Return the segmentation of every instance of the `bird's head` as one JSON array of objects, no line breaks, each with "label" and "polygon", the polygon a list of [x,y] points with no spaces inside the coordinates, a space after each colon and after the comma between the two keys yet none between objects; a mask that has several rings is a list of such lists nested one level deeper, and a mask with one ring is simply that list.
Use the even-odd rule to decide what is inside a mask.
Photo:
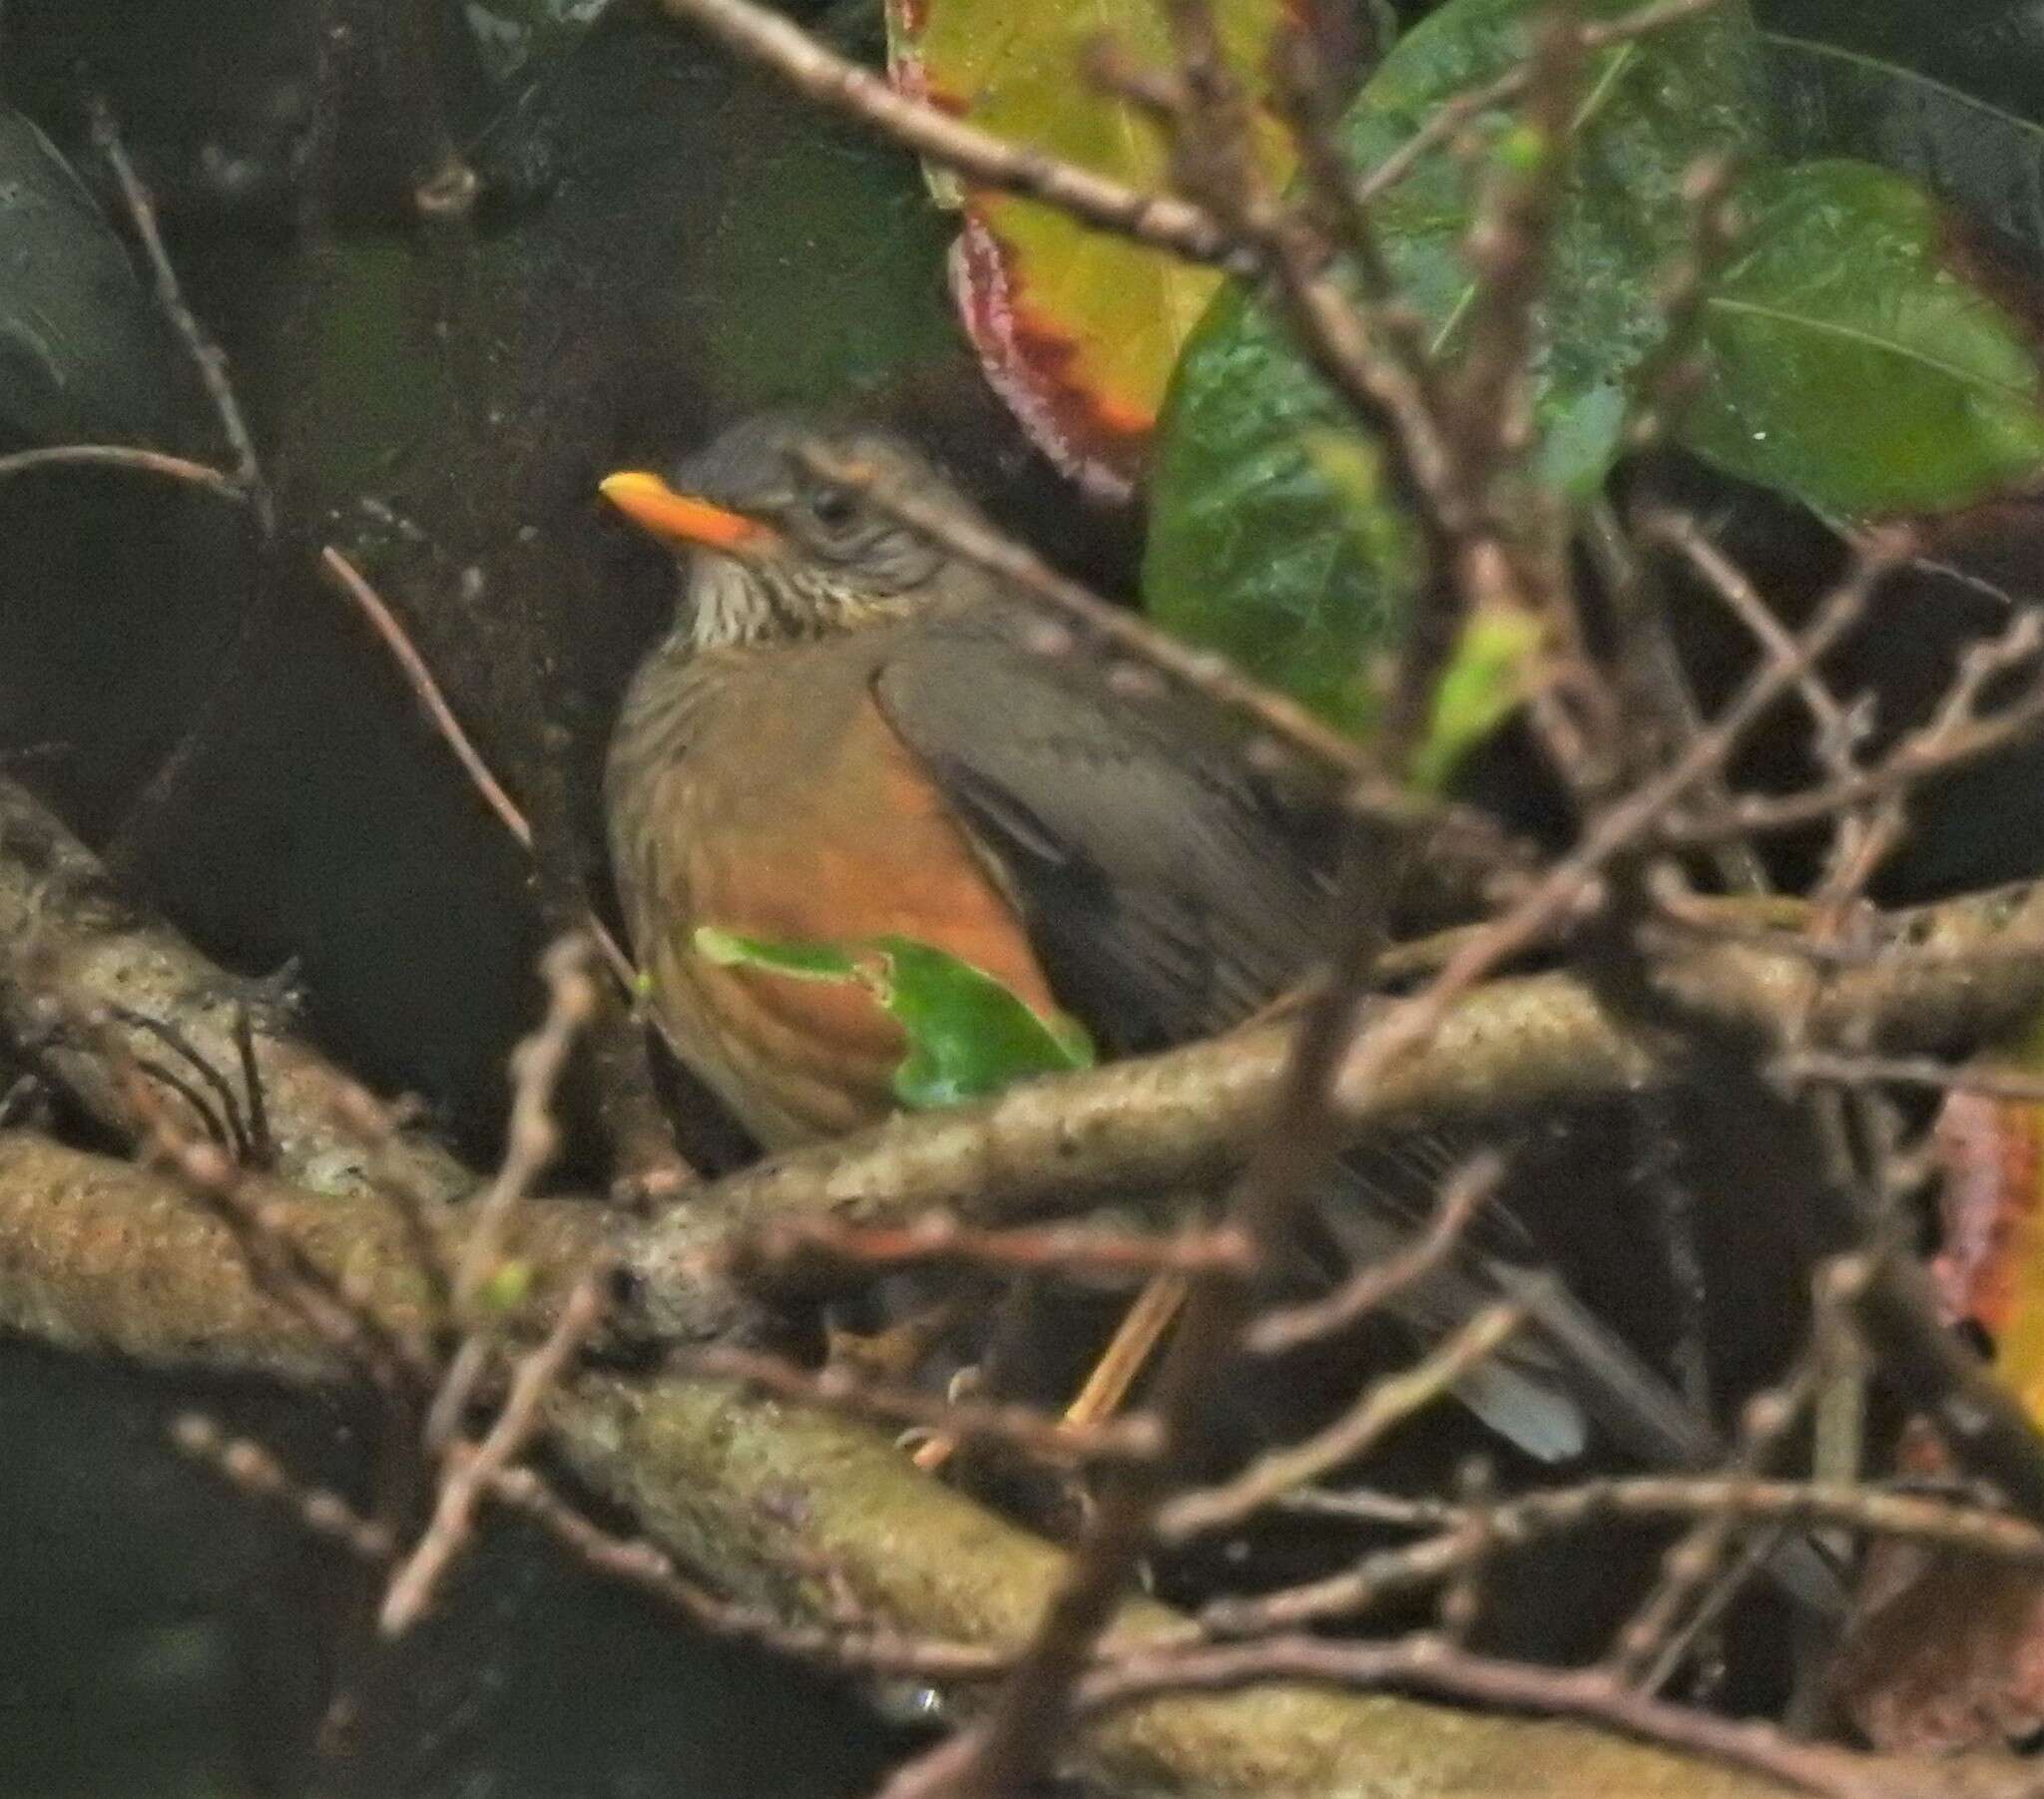
[{"label": "bird's head", "polygon": [[928,462],[897,438],[869,429],[830,429],[787,414],[747,419],[665,474],[634,470],[612,474],[600,484],[604,497],[672,552],[680,567],[684,629],[697,648],[812,638],[896,617],[934,598],[940,571],[953,564],[924,538],[885,513],[863,489],[818,474],[810,458],[860,473],[882,487],[965,506]]}]

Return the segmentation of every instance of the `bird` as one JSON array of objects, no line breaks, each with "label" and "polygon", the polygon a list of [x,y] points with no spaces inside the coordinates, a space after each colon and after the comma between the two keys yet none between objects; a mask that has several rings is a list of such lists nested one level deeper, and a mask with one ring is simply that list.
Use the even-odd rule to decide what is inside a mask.
[{"label": "bird", "polygon": [[[992,976],[1038,1013],[1076,1016],[1109,1054],[1137,1054],[1229,1031],[1309,977],[1326,942],[1334,898],[1326,822],[1244,756],[1201,696],[1161,684],[1134,692],[1089,656],[1052,653],[1042,608],[1015,584],[906,525],[878,496],[905,492],[982,523],[967,497],[913,445],[876,427],[771,413],[739,421],[671,470],[625,469],[600,482],[601,494],[677,562],[675,622],[628,682],[605,768],[605,806],[618,899],[653,1011],[678,1054],[768,1150],[875,1124],[896,1107],[888,1081],[905,1048],[899,1029],[860,988],[805,981],[704,954],[696,933],[709,926],[786,942],[840,942],[896,935],[929,944]],[[1631,1453],[1661,1465],[1700,1465],[1715,1447],[1708,1423],[1588,1309],[1543,1280],[1534,1323],[1455,1383],[1456,1397],[1509,1443],[1547,1463],[1580,1455],[1597,1423]],[[1419,1339],[1436,1339],[1503,1294],[1529,1295],[1530,1241],[1490,1207],[1481,1228],[1391,1305]],[[1425,1220],[1433,1182],[1350,1168],[1315,1209],[1351,1261],[1394,1253]],[[861,470],[856,484],[818,470]]]}]

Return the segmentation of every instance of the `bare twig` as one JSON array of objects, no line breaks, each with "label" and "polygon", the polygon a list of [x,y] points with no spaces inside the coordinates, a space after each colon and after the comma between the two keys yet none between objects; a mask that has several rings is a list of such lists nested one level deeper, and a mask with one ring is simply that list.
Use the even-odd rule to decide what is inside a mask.
[{"label": "bare twig", "polygon": [[1077,1704],[1086,1716],[1168,1692],[1211,1691],[1274,1681],[1302,1681],[1368,1689],[1394,1685],[1489,1705],[1590,1719],[1628,1735],[1698,1751],[1830,1799],[1922,1799],[1922,1780],[1838,1750],[1795,1740],[1773,1727],[1659,1701],[1631,1691],[1600,1670],[1558,1670],[1471,1654],[1435,1637],[1410,1637],[1384,1644],[1337,1642],[1309,1636],[1285,1636],[1237,1644],[1163,1650],[1129,1657],[1083,1681]]},{"label": "bare twig", "polygon": [[343,1281],[316,1263],[287,1228],[245,1192],[243,1172],[232,1156],[213,1143],[197,1141],[181,1131],[148,1092],[146,1080],[138,1073],[131,1080],[131,1103],[140,1115],[151,1120],[151,1135],[145,1150],[176,1176],[188,1192],[229,1230],[256,1283],[300,1318],[344,1359],[363,1373],[389,1404],[398,1405],[430,1375],[424,1357],[347,1291]]},{"label": "bare twig", "polygon": [[[820,476],[869,498],[879,508],[966,562],[1010,582],[1028,596],[1072,620],[1089,635],[1255,722],[1273,738],[1346,779],[1362,779],[1373,767],[1356,743],[1288,696],[1240,673],[1223,657],[1186,644],[1055,570],[1034,552],[966,512],[907,489],[869,468],[811,445],[802,458]],[[1046,650],[1065,647],[1047,639]]]},{"label": "bare twig", "polygon": [[[1705,1588],[1735,1539],[1740,1514],[1733,1508],[1704,1516],[1666,1553],[1659,1582],[1614,1636],[1605,1664],[1613,1677],[1651,1692],[1656,1684],[1654,1672],[1664,1659],[1664,1648],[1680,1629],[1685,1611]],[[1805,1362],[1778,1389],[1748,1402],[1732,1467],[1737,1476],[1758,1477],[1805,1412],[1815,1388],[1815,1371]]]},{"label": "bare twig", "polygon": [[357,1560],[376,1567],[387,1563],[395,1551],[391,1534],[383,1522],[362,1517],[343,1497],[328,1490],[303,1488],[265,1447],[248,1438],[230,1437],[216,1420],[199,1413],[183,1413],[171,1422],[171,1440],[182,1453],[215,1469],[222,1478],[241,1491],[288,1507],[300,1524],[314,1535],[338,1544]]},{"label": "bare twig", "polygon": [[1256,272],[1257,261],[1204,209],[1174,196],[1143,193],[1079,167],[995,137],[956,120],[932,104],[903,95],[876,74],[836,54],[786,19],[747,0],[661,0],[665,12],[696,25],[739,54],[766,68],[808,98],[881,131],[888,138],[987,187],[1041,201],[1085,223],[1167,249],[1192,261],[1217,263],[1243,273]]},{"label": "bare twig", "polygon": [[[530,822],[495,777],[454,714],[431,672],[392,611],[342,553],[329,544],[320,553],[320,567],[329,584],[360,611],[390,655],[436,730],[456,758],[477,793],[523,850],[533,854],[534,838]],[[635,990],[636,974],[631,961],[602,922],[591,912],[581,921],[625,992]]]},{"label": "bare twig", "polygon": [[264,482],[254,441],[226,371],[226,358],[190,308],[159,231],[154,203],[128,157],[111,110],[102,96],[93,96],[89,106],[94,141],[114,175],[152,270],[159,303],[191,355],[208,394],[237,467],[236,485],[252,506],[257,526],[265,541],[275,535],[274,503]]},{"label": "bare twig", "polygon": [[1269,1453],[1224,1485],[1181,1495],[1160,1511],[1157,1531],[1166,1542],[1180,1542],[1208,1532],[1239,1526],[1278,1497],[1360,1457],[1398,1425],[1442,1399],[1459,1379],[1494,1354],[1524,1321],[1525,1313],[1513,1303],[1486,1306],[1415,1365],[1370,1386],[1340,1419],[1304,1442]]},{"label": "bare twig", "polygon": [[477,1203],[475,1221],[453,1282],[456,1309],[468,1312],[500,1264],[505,1230],[514,1209],[554,1157],[560,1137],[550,1110],[578,1036],[594,1011],[597,996],[586,972],[587,946],[572,936],[549,946],[540,967],[548,992],[547,1012],[539,1028],[513,1051],[511,1066],[513,1093],[505,1151],[494,1179]]},{"label": "bare twig", "polygon": [[[1831,1528],[1866,1536],[1928,1545],[2025,1567],[2044,1568],[2044,1530],[2004,1511],[1852,1483],[1829,1483],[1711,1473],[1614,1477],[1493,1502],[1483,1507],[1491,1546],[1514,1548],[1548,1537],[1619,1521],[1691,1520],[1729,1516],[1745,1523]],[[1207,1619],[1234,1634],[1354,1615],[1404,1583],[1424,1583],[1444,1574],[1465,1553],[1452,1531],[1470,1509],[1468,1505],[1304,1488],[1284,1496],[1280,1509],[1301,1516],[1428,1529],[1441,1534],[1370,1557],[1368,1581],[1345,1575],[1347,1597],[1331,1582],[1306,1606],[1295,1603],[1303,1587],[1248,1603],[1240,1614],[1216,1612]]]},{"label": "bare twig", "polygon": [[340,551],[328,544],[320,552],[320,566],[331,587],[351,602],[370,624],[473,786],[521,848],[531,853],[534,841],[530,823],[491,772],[451,709],[428,667],[387,605]]},{"label": "bare twig", "polygon": [[[1489,83],[1443,101],[1401,146],[1354,182],[1354,202],[1362,208],[1407,178],[1427,154],[1452,141],[1477,117],[1524,95],[1532,75],[1525,65],[1516,65]],[[1577,28],[1581,49],[1592,52],[1677,25],[1713,9],[1721,0],[1664,0],[1617,19],[1592,21]]]},{"label": "bare twig", "polygon": [[1351,1277],[1322,1298],[1263,1316],[1246,1332],[1246,1347],[1254,1353],[1277,1356],[1352,1328],[1440,1264],[1452,1252],[1478,1211],[1495,1193],[1503,1177],[1503,1161],[1491,1152],[1466,1162],[1444,1185],[1433,1217],[1423,1235],[1392,1258],[1359,1267]]},{"label": "bare twig", "polygon": [[1055,1225],[1039,1229],[983,1230],[968,1226],[951,1213],[933,1212],[899,1225],[859,1227],[828,1218],[785,1218],[728,1240],[706,1258],[705,1270],[744,1277],[781,1266],[814,1260],[900,1269],[930,1262],[1091,1276],[1210,1271],[1254,1272],[1252,1250],[1239,1234],[1228,1230],[1180,1230],[1168,1236],[1112,1232],[1093,1226]]},{"label": "bare twig", "polygon": [[1955,1065],[1931,1058],[1836,1054],[1804,1049],[1786,1054],[1777,1065],[1780,1075],[1788,1080],[1831,1082],[1855,1086],[1903,1086],[1943,1092],[1972,1094],[1999,1101],[2035,1105],[2044,1104],[2044,1079],[1977,1062]]},{"label": "bare twig", "polygon": [[208,465],[166,453],[131,446],[91,444],[41,447],[0,456],[0,480],[45,468],[83,466],[122,468],[187,484],[240,504],[249,502],[249,493],[237,480]]},{"label": "bare twig", "polygon": [[984,1645],[913,1636],[881,1626],[847,1627],[788,1625],[769,1608],[733,1603],[686,1578],[672,1557],[647,1539],[622,1539],[604,1531],[552,1489],[530,1467],[516,1466],[494,1472],[489,1483],[492,1498],[529,1516],[588,1568],[656,1597],[700,1629],[847,1671],[956,1682],[985,1681],[1003,1676],[1010,1662],[1007,1656]]},{"label": "bare twig", "polygon": [[540,1425],[540,1403],[603,1317],[604,1302],[598,1282],[587,1277],[576,1283],[541,1346],[515,1363],[503,1406],[480,1443],[447,1456],[430,1526],[388,1583],[379,1615],[379,1627],[386,1636],[401,1635],[423,1612],[440,1577],[468,1540],[478,1495],[522,1453]]},{"label": "bare twig", "polygon": [[712,1347],[686,1353],[684,1361],[694,1371],[739,1381],[776,1396],[824,1404],[856,1415],[928,1427],[960,1439],[977,1438],[1008,1443],[1054,1462],[1154,1462],[1161,1446],[1155,1421],[1139,1413],[1082,1425],[1018,1404],[994,1404],[947,1398],[893,1382],[871,1378],[845,1361],[808,1372],[779,1357],[736,1348]]},{"label": "bare twig", "polygon": [[2034,1521],[2044,1522],[2044,1441],[2016,1396],[1939,1321],[1935,1296],[1923,1267],[1888,1250],[1871,1250],[1834,1260],[1824,1274],[1826,1290],[1847,1309],[1886,1378],[1893,1381],[1901,1397],[1929,1421],[1963,1465],[1993,1480],[2015,1509]]}]

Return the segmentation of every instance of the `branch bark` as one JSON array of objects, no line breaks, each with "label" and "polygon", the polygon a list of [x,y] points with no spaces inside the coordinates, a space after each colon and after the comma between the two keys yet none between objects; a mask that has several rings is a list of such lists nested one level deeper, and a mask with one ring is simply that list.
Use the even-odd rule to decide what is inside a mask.
[{"label": "branch bark", "polygon": [[[553,1441],[589,1482],[632,1508],[654,1540],[746,1600],[767,1601],[790,1623],[828,1623],[839,1597],[816,1569],[827,1566],[887,1625],[1007,1648],[1023,1642],[1067,1564],[1059,1552],[920,1474],[881,1436],[823,1412],[751,1396],[727,1382],[585,1373],[549,1401]],[[16,1131],[0,1134],[0,1326],[77,1350],[310,1380],[335,1377],[331,1346],[256,1291],[227,1231],[163,1177]],[[1107,1780],[1164,1790],[1347,1790],[1366,1778],[1414,1795],[1577,1793],[1587,1783],[1643,1795],[1749,1799],[1779,1790],[1763,1780],[1579,1726],[1476,1716],[1398,1698],[1272,1688],[1224,1696],[1161,1700],[1106,1721],[1076,1745],[1079,1764]],[[51,1026],[46,983],[60,977],[75,1002],[122,995],[209,1048],[225,1028],[235,982],[168,927],[121,901],[91,856],[22,791],[0,786],[0,1009],[10,1030]],[[398,1329],[416,1326],[423,1288],[403,1219],[367,1185],[382,1146],[348,1127],[349,1080],[307,1047],[273,1031],[258,1046],[278,1152],[277,1215]],[[519,1217],[536,1262],[578,1269],[613,1221],[596,1207],[565,1200],[526,1205]],[[43,1057],[88,1108],[118,1131],[135,1128],[120,1085],[86,1042],[52,1040]],[[428,1140],[403,1144],[404,1168],[417,1196],[445,1207],[435,1227],[456,1231],[476,1176]],[[1118,1615],[1114,1638],[1163,1638],[1187,1627],[1166,1608],[1135,1600]],[[855,1145],[846,1161],[901,1155],[911,1127]],[[1029,1117],[1051,1104],[1048,1088],[1028,1098]],[[788,1190],[786,1165],[759,1191]],[[948,1124],[930,1120],[922,1130],[950,1142]]]},{"label": "branch bark", "polygon": [[[1067,1564],[1062,1554],[918,1473],[884,1438],[840,1418],[703,1378],[639,1381],[588,1371],[548,1402],[553,1441],[590,1483],[632,1508],[654,1540],[746,1600],[769,1602],[791,1624],[828,1624],[838,1600],[824,1566],[890,1627],[1008,1649],[1024,1640]],[[676,1327],[700,1336],[732,1312],[701,1270],[723,1230],[819,1205],[869,1219],[956,1201],[977,1216],[1048,1207],[1059,1188],[1086,1197],[1225,1169],[1270,1103],[1287,1032],[1278,1028],[1015,1093],[989,1105],[908,1121],[701,1188],[667,1220],[619,1237],[614,1215],[575,1199],[527,1203],[517,1226],[536,1266],[578,1271],[603,1243],[620,1244]],[[1739,1799],[1781,1790],[1760,1778],[1576,1725],[1475,1716],[1406,1699],[1274,1687],[1222,1696],[1158,1700],[1101,1722],[1076,1747],[1080,1765],[1112,1781],[1164,1790],[1348,1790],[1364,1779],[1414,1795],[1566,1795],[1592,1789]],[[308,1381],[336,1376],[331,1346],[258,1293],[225,1229],[161,1176],[16,1131],[0,1134],[0,1326],[74,1349]],[[0,781],[0,1027],[39,1044],[42,1062],[110,1128],[133,1133],[138,1122],[99,1040],[65,1031],[66,1016],[119,1000],[234,1068],[232,1025],[242,984],[117,893],[94,858],[24,791]],[[404,1219],[372,1186],[394,1164],[439,1228],[458,1235],[478,1176],[422,1135],[389,1142],[362,1132],[358,1088],[274,1022],[256,1045],[277,1151],[274,1214],[398,1329],[415,1329],[424,1288]],[[1493,1112],[1652,1080],[1674,1073],[1660,1047],[1622,1028],[1564,976],[1496,983],[1458,1009],[1446,1030],[1369,1095],[1342,1095],[1350,1121],[1370,1128]],[[1880,1021],[1877,1039],[1891,1049],[1950,1047],[2014,1025],[2044,998],[2044,889],[1892,921],[1890,952],[1829,986],[1826,1001]],[[1765,1029],[1805,991],[1811,971],[1793,951],[1738,946],[1691,951],[1675,965],[1729,1013]],[[1135,1600],[1119,1612],[1111,1641],[1166,1639],[1189,1626],[1166,1608]]]},{"label": "branch bark", "polygon": [[[826,1565],[876,1616],[916,1634],[1012,1647],[1023,1640],[1065,1564],[1063,1555],[919,1473],[882,1437],[822,1412],[753,1398],[725,1381],[632,1379],[588,1372],[549,1399],[555,1444],[587,1479],[633,1510],[655,1541],[747,1601],[768,1603],[790,1621],[825,1622],[840,1599],[816,1571]],[[1086,1740],[1081,1759],[1100,1778],[1162,1791],[1348,1791],[1366,1783],[1413,1796],[1555,1799],[1587,1790],[1687,1799],[1757,1799],[1783,1790],[1766,1781],[1578,1726],[1479,1716],[1405,1700],[1275,1686],[1226,1696],[1163,1700],[1119,1715]],[[255,1288],[227,1232],[163,1175],[17,1131],[0,1133],[0,1327],[74,1350],[308,1382],[342,1377],[330,1345]],[[264,1197],[323,1263],[348,1269],[353,1285],[395,1330],[418,1325],[423,1290],[402,1230],[385,1205],[369,1195],[301,1193],[275,1182]],[[607,1222],[593,1205],[529,1201],[518,1216],[522,1251],[574,1267]],[[1136,1600],[1120,1612],[1112,1642],[1163,1641],[1186,1634],[1187,1620],[1160,1605]]]}]

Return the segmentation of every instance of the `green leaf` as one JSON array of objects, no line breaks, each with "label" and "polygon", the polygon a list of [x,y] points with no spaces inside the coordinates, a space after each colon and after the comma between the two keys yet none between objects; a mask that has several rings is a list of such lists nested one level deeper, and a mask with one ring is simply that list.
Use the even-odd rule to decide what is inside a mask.
[{"label": "green leaf", "polygon": [[1428,728],[1414,756],[1412,783],[1423,791],[1442,791],[1464,757],[1493,732],[1515,711],[1526,695],[1530,669],[1544,639],[1538,619],[1515,608],[1486,608],[1467,619],[1455,653],[1436,689]]},{"label": "green leaf", "polygon": [[935,948],[896,935],[877,940],[889,963],[888,991],[882,1002],[907,1033],[912,1048],[892,1079],[896,1096],[910,1109],[928,1109],[990,1094],[1019,1079],[1091,1066],[1094,1057],[1089,1039],[1075,1021],[1063,1017],[1046,1020],[995,979]]},{"label": "green leaf", "polygon": [[999,981],[939,949],[898,935],[847,943],[770,940],[706,925],[695,932],[695,949],[721,966],[750,967],[790,978],[862,986],[903,1029],[909,1048],[893,1077],[894,1093],[904,1106],[920,1111],[991,1094],[1019,1079],[1091,1066],[1094,1051],[1082,1027],[1062,1014],[1045,1019]]},{"label": "green leaf", "polygon": [[1762,175],[1745,189],[1754,219],[1742,252],[1717,280],[1704,310],[1707,383],[1682,420],[1683,439],[1733,473],[1791,494],[1820,512],[1857,517],[1953,508],[2044,470],[2044,420],[2037,353],[2007,311],[1943,262],[1938,209],[1926,195],[1893,175],[1863,164],[1832,161]]},{"label": "green leaf", "polygon": [[747,966],[793,978],[840,983],[874,984],[861,969],[855,956],[842,946],[826,943],[771,940],[703,925],[694,934],[695,950],[720,967]]},{"label": "green leaf", "polygon": [[83,184],[39,128],[20,115],[0,107],[0,434],[38,443],[161,440],[169,413],[171,341],[124,248]]},{"label": "green leaf", "polygon": [[[1203,320],[1176,372],[1161,428],[1143,586],[1152,613],[1171,629],[1219,648],[1353,729],[1366,723],[1371,706],[1365,662],[1394,632],[1409,578],[1379,522],[1359,530],[1353,508],[1314,464],[1313,440],[1350,427],[1345,410],[1298,358],[1282,325],[1238,287],[1228,288]],[[1687,239],[1682,174],[1698,155],[1758,138],[1751,19],[1736,2],[1678,28],[1602,51],[1589,64],[1541,321],[1544,344],[1535,369],[1539,477],[1573,495],[1594,490],[1617,452],[1630,375],[1663,330],[1655,277]],[[1405,142],[1446,98],[1491,79],[1523,57],[1538,0],[1452,0],[1413,30],[1381,65],[1341,125],[1342,145],[1358,168],[1369,169]],[[1461,162],[1439,150],[1372,209],[1390,267],[1450,361],[1473,286],[1461,249],[1475,198]],[[1474,121],[1471,131],[1508,145],[1515,120],[1499,111]],[[1584,12],[1607,17],[1635,10],[1626,0],[1594,0]]]},{"label": "green leaf", "polygon": [[1788,160],[1850,157],[1873,162],[1920,182],[2021,246],[2033,269],[2044,264],[2044,127],[1895,59],[1863,49],[1770,32],[1763,39],[1775,142]]}]

